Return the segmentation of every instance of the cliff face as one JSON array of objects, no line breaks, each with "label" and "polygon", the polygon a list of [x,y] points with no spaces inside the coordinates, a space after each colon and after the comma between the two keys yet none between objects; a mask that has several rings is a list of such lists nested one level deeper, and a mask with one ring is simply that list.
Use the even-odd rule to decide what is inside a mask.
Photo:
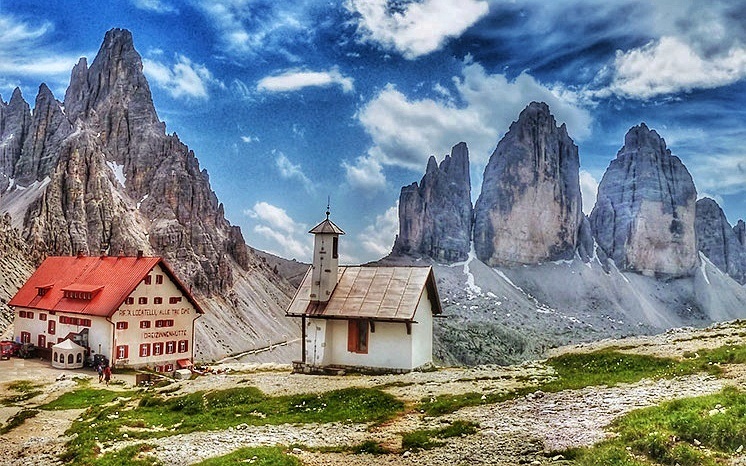
[{"label": "cliff face", "polygon": [[707,256],[710,261],[721,270],[729,275],[741,284],[746,284],[746,249],[739,241],[734,231],[729,224],[725,215],[720,207],[714,200],[707,198],[696,201],[696,215],[695,222],[698,250]]},{"label": "cliff face", "polygon": [[439,167],[434,157],[430,157],[425,174],[420,182],[402,188],[399,201],[399,232],[393,248],[393,254],[398,255],[424,256],[447,262],[461,261],[467,258],[470,246],[472,223],[472,211],[468,151],[466,144],[462,142],[453,147],[450,155],[445,157]]},{"label": "cliff face", "polygon": [[694,227],[696,192],[691,176],[678,157],[673,156],[662,138],[643,123],[629,130],[625,138],[625,143],[609,166],[599,185],[596,204],[590,216],[591,226],[601,253],[612,259],[620,269],[639,272],[651,275],[682,276],[690,274],[698,264],[697,247]]},{"label": "cliff face", "polygon": [[737,239],[742,246],[746,247],[746,224],[743,220],[739,219],[735,226],[732,228],[735,234]]},{"label": "cliff face", "polygon": [[[217,346],[207,340],[220,338],[223,316],[206,316],[197,323],[205,326],[201,355],[207,359],[265,344],[275,335],[288,339],[299,332],[296,325],[281,316],[292,289],[247,248],[239,228],[230,225],[204,171],[192,151],[174,135],[165,134],[165,123],[159,122],[146,77],[142,72],[142,62],[128,30],[111,29],[90,67],[83,57],[73,69],[63,105],[59,103],[45,85],[41,85],[32,115],[18,90],[9,103],[0,105],[0,138],[5,142],[0,149],[0,184],[6,184],[0,202],[0,210],[11,213],[14,225],[20,228],[36,261],[47,255],[86,253],[134,254],[139,250],[165,257],[194,292],[208,301],[206,308],[229,309],[233,326],[240,334]],[[276,299],[270,304],[251,289],[259,280]],[[256,316],[263,312],[273,316],[268,320]]]},{"label": "cliff face", "polygon": [[477,257],[488,265],[531,264],[544,261],[571,258],[575,253],[582,220],[582,203],[579,184],[579,160],[577,147],[567,133],[565,125],[558,127],[546,104],[533,102],[521,114],[498,144],[485,169],[481,193],[475,206],[474,243]]}]

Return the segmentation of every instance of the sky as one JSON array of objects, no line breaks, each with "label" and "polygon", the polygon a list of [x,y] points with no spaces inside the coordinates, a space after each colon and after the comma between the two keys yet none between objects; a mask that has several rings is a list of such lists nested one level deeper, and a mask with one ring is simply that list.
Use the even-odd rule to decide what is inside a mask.
[{"label": "sky", "polygon": [[341,0],[145,0],[69,1],[0,0],[0,95],[6,103],[16,85],[32,106],[41,81],[62,101],[73,65],[84,55],[91,63],[108,29],[118,27],[131,30],[160,118],[195,152],[232,224],[239,225],[248,244],[284,257],[308,261],[313,248],[308,230],[322,220],[329,198],[334,222],[347,232],[339,246],[343,263],[359,263],[377,259],[389,253],[398,229],[397,203],[401,187],[420,180],[431,154],[440,162],[460,140],[469,145],[473,199],[479,195],[483,170],[496,144],[530,101],[545,101],[579,147],[584,212],[592,210],[598,181],[622,145],[627,129],[642,122],[658,132],[691,172],[700,197],[712,197],[722,206],[731,224],[746,215],[746,1],[655,1]]}]

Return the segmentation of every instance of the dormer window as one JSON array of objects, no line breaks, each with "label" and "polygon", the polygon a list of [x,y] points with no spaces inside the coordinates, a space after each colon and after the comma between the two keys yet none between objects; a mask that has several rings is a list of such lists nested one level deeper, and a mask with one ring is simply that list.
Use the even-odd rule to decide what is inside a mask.
[{"label": "dormer window", "polygon": [[50,285],[37,286],[37,295],[39,296],[43,296],[54,286],[50,284]]},{"label": "dormer window", "polygon": [[86,285],[76,285],[74,284],[66,288],[62,289],[64,298],[79,300],[92,300],[103,287],[104,286]]}]

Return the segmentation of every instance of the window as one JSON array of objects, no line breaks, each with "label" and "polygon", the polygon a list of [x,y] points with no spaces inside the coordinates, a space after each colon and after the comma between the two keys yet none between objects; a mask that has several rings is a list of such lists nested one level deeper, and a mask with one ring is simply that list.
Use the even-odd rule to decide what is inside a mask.
[{"label": "window", "polygon": [[56,321],[52,320],[49,320],[48,323],[48,328],[47,332],[48,334],[53,335],[55,334],[56,326]]},{"label": "window", "polygon": [[43,313],[40,313],[39,316],[39,320],[42,321],[46,321],[47,319],[47,314]]},{"label": "window", "polygon": [[91,320],[89,319],[81,319],[80,321],[80,325],[83,326],[87,327],[91,327]]},{"label": "window", "polygon": [[24,332],[22,331],[20,336],[21,338],[21,343],[30,343],[31,339],[31,334],[28,332]]},{"label": "window", "polygon": [[160,373],[164,372],[163,371],[163,366],[159,365],[156,365],[154,368],[155,372]]},{"label": "window", "polygon": [[151,345],[148,343],[144,343],[140,344],[140,357],[146,357],[150,356],[150,351]]},{"label": "window", "polygon": [[152,281],[152,277],[151,275],[147,275],[146,277],[145,275],[144,281],[145,285],[150,285]]},{"label": "window", "polygon": [[54,344],[53,342],[48,342],[47,344],[47,348],[51,350],[53,348]]},{"label": "window", "polygon": [[182,300],[182,298],[180,297],[170,297],[169,300],[169,304],[176,304],[181,302]]},{"label": "window", "polygon": [[175,341],[169,341],[167,342],[166,343],[166,354],[171,354],[175,353],[176,343]]},{"label": "window", "polygon": [[74,356],[71,352],[71,354],[68,354],[68,359],[67,357],[68,363],[69,364],[73,364],[74,362]]},{"label": "window", "polygon": [[29,311],[19,311],[19,316],[20,318],[24,318],[33,319],[34,317],[34,313]]},{"label": "window", "polygon": [[153,356],[163,355],[163,345],[165,345],[161,342],[157,343],[153,343]]},{"label": "window", "polygon": [[76,357],[76,363],[82,363],[82,353],[78,353]]},{"label": "window", "polygon": [[42,348],[46,347],[46,336],[42,334],[41,334],[39,335],[38,336],[38,345],[36,345],[40,348]]},{"label": "window", "polygon": [[138,304],[143,305],[148,303],[148,298],[146,297],[139,297],[138,300]]},{"label": "window", "polygon": [[163,275],[157,274],[156,277],[156,285],[160,285],[163,284]]},{"label": "window", "polygon": [[134,298],[132,297],[127,297],[125,301],[125,304],[130,305],[134,304]]},{"label": "window", "polygon": [[19,318],[26,318],[26,311],[19,311]]},{"label": "window", "polygon": [[142,329],[146,329],[151,327],[151,323],[149,320],[145,320],[140,322],[140,328]]},{"label": "window", "polygon": [[359,320],[350,320],[348,323],[348,351],[363,354],[368,354],[368,325],[367,321]]},{"label": "window", "polygon": [[180,340],[178,343],[178,351],[179,353],[183,353],[188,351],[188,340]]},{"label": "window", "polygon": [[156,304],[162,304],[163,300],[162,297],[156,297],[153,299],[153,303]]},{"label": "window", "polygon": [[174,368],[174,366],[171,362],[171,364],[166,364],[165,367],[165,372],[173,372]]},{"label": "window", "polygon": [[128,322],[117,322],[116,325],[116,329],[119,330],[124,330],[128,328]]},{"label": "window", "polygon": [[128,345],[118,345],[117,348],[116,355],[117,359],[127,359],[128,357]]},{"label": "window", "polygon": [[158,327],[170,327],[174,326],[174,320],[170,319],[166,319],[164,320],[156,320],[155,322],[155,326]]},{"label": "window", "polygon": [[338,237],[334,236],[333,238],[332,253],[332,257],[336,259],[337,257],[338,259]]},{"label": "window", "polygon": [[56,352],[54,352],[53,357],[54,362],[58,362],[58,353]]}]

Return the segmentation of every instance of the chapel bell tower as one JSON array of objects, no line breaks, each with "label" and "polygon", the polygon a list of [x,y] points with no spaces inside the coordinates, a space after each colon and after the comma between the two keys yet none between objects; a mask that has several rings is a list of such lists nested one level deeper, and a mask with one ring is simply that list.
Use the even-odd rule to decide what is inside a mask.
[{"label": "chapel bell tower", "polygon": [[310,294],[310,301],[315,302],[327,302],[329,299],[338,281],[338,268],[339,264],[338,251],[339,236],[346,234],[329,219],[330,212],[327,206],[326,219],[308,232],[314,234],[314,245],[312,269],[312,280]]}]

